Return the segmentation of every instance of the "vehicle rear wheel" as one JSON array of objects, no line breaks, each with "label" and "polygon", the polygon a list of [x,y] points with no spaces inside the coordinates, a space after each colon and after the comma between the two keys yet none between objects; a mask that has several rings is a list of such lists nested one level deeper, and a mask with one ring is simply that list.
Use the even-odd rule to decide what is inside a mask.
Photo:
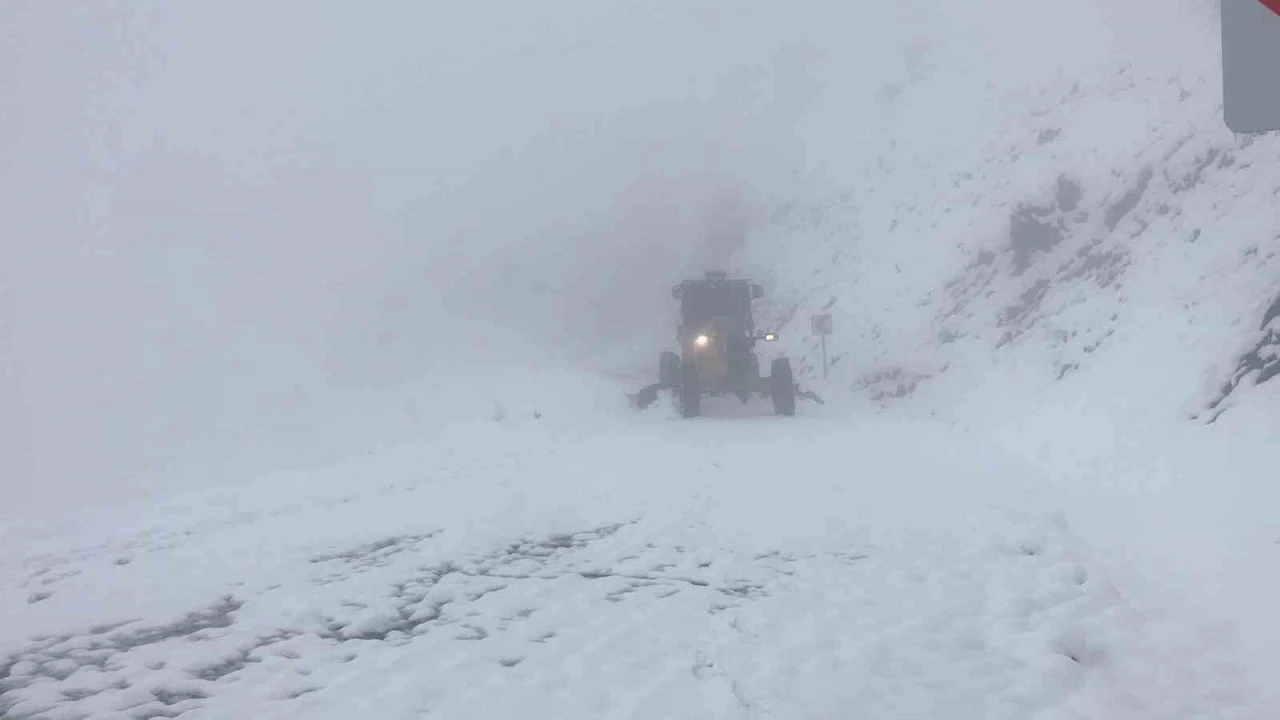
[{"label": "vehicle rear wheel", "polygon": [[674,352],[667,351],[660,354],[659,369],[659,383],[662,387],[669,388],[674,388],[678,386],[680,379],[680,357]]},{"label": "vehicle rear wheel", "polygon": [[779,357],[772,362],[769,380],[771,394],[775,411],[778,415],[791,416],[795,414],[796,398],[792,369],[788,359]]},{"label": "vehicle rear wheel", "polygon": [[692,361],[683,361],[680,367],[679,400],[681,415],[687,418],[698,416],[700,411],[700,389],[698,385],[696,366]]},{"label": "vehicle rear wheel", "polygon": [[759,393],[761,389],[758,358],[751,350],[747,350],[743,353],[741,362],[745,368],[743,377],[739,379],[738,388],[735,392],[743,404],[748,403],[753,394]]}]

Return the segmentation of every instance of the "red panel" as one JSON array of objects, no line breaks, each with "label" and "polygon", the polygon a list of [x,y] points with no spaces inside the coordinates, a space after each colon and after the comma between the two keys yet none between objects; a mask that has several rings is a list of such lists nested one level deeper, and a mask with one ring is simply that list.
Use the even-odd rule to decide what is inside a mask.
[{"label": "red panel", "polygon": [[1274,12],[1278,15],[1280,15],[1280,0],[1259,0],[1264,6],[1268,8]]}]

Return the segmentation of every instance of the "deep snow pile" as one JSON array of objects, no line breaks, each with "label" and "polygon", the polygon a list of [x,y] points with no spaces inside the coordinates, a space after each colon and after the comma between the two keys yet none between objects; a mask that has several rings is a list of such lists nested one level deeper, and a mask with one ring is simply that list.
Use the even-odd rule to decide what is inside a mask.
[{"label": "deep snow pile", "polygon": [[1098,499],[1092,491],[1054,492],[1035,485],[1024,467],[938,425],[798,416],[785,431],[773,417],[679,420],[667,407],[639,417],[600,414],[592,424],[555,422],[558,413],[580,410],[562,402],[536,422],[485,422],[451,428],[438,442],[387,450],[343,465],[269,478],[234,492],[213,490],[172,499],[146,512],[82,519],[70,535],[6,549],[0,645],[0,713],[7,717],[325,717],[816,718],[851,713],[883,717],[1262,717],[1260,701],[1237,664],[1231,634],[1150,591],[1136,568],[1098,551],[1072,525]]}]

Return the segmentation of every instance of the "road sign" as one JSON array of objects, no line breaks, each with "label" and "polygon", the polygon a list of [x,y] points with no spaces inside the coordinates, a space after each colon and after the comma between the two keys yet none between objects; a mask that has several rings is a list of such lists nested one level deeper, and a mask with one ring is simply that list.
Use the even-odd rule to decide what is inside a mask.
[{"label": "road sign", "polygon": [[829,313],[813,315],[811,319],[812,334],[825,336],[833,334],[832,318]]},{"label": "road sign", "polygon": [[1256,133],[1280,130],[1280,46],[1280,0],[1220,0],[1224,120],[1231,130],[1238,133]]}]

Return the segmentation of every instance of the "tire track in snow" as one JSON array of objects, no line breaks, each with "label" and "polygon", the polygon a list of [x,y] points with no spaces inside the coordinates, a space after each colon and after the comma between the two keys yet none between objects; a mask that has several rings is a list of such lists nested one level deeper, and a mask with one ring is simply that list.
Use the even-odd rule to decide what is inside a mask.
[{"label": "tire track in snow", "polygon": [[[303,503],[286,515],[261,515],[290,525],[213,525],[156,556],[189,559],[231,538],[330,538],[275,557],[270,578],[224,577],[230,596],[186,616],[218,620],[183,624],[183,613],[93,629],[68,629],[0,653],[0,711],[12,717],[153,716],[198,710],[200,717],[367,717],[372,687],[383,717],[814,718],[848,714],[990,718],[1067,715],[1248,717],[1248,697],[1231,674],[1224,644],[1119,596],[1107,583],[1108,569],[1081,548],[1065,525],[982,510],[963,493],[1000,497],[973,479],[949,480],[957,455],[876,453],[877,440],[830,433],[793,438],[789,454],[769,446],[773,427],[740,427],[729,440],[712,425],[643,423],[652,435],[604,431],[474,463],[475,502],[442,506],[440,484],[405,482],[394,493],[340,491],[343,502]],[[857,478],[804,470],[803,459],[829,464],[853,452],[863,460]],[[150,566],[138,561],[96,581],[136,582]],[[377,533],[323,525],[360,516],[377,519]],[[491,497],[518,488],[519,499],[495,504]],[[556,522],[506,526],[549,513]],[[563,502],[594,502],[563,515]],[[564,530],[578,516],[595,520]]]}]

